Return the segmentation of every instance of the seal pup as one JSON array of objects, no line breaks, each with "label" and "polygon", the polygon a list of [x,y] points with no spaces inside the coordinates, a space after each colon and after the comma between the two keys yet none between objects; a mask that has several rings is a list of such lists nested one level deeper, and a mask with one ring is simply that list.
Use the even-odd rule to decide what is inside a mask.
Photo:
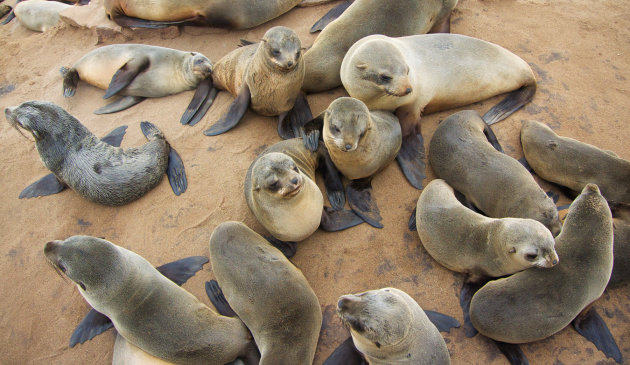
[{"label": "seal pup", "polygon": [[610,280],[608,284],[608,288],[615,288],[625,285],[630,282],[630,208],[625,207],[623,208],[617,208],[612,210],[613,217],[614,239],[613,250],[614,262]]},{"label": "seal pup", "polygon": [[342,97],[333,101],[326,110],[311,122],[305,126],[305,145],[310,151],[317,151],[319,135],[323,135],[323,140],[333,162],[339,171],[345,176],[352,181],[347,188],[348,200],[353,211],[371,225],[377,228],[382,228],[380,212],[372,196],[371,180],[374,175],[394,160],[400,148],[402,140],[400,125],[395,115],[385,111],[376,111],[370,112],[363,102],[354,98]]},{"label": "seal pup", "polygon": [[[345,199],[341,180],[323,145],[314,153],[305,148],[301,139],[297,138],[279,142],[266,149],[254,160],[247,171],[244,187],[245,198],[250,209],[257,219],[274,238],[284,242],[294,249],[294,242],[304,240],[320,227],[327,231],[336,231],[352,227],[364,221],[353,212],[343,210]],[[323,196],[315,181],[316,170],[322,171],[329,200],[334,210],[323,206]],[[281,242],[271,242],[283,246]]]},{"label": "seal pup", "polygon": [[260,364],[312,364],[322,323],[321,308],[317,297],[304,276],[279,250],[272,246],[261,236],[240,222],[225,222],[216,227],[211,236],[209,246],[211,265],[217,281],[221,286],[229,305],[250,330],[261,353]]},{"label": "seal pup", "polygon": [[[480,333],[495,340],[514,344],[531,342],[541,340],[550,336],[561,330],[583,313],[587,313],[591,304],[601,296],[608,283],[613,265],[613,225],[611,211],[596,185],[587,184],[580,195],[571,205],[565,219],[562,231],[556,239],[556,249],[561,260],[554,268],[545,269],[533,268],[487,283],[473,296],[470,308],[470,316],[473,324]],[[598,323],[579,318],[582,326],[597,337],[595,342],[607,339],[613,341],[607,345],[616,348],[616,360],[621,362],[621,354],[610,334],[605,334],[606,326],[600,319]]]},{"label": "seal pup", "polygon": [[581,191],[587,183],[593,183],[597,185],[607,200],[621,203],[630,204],[630,162],[619,157],[613,152],[600,149],[592,145],[581,142],[571,138],[558,136],[551,128],[537,121],[525,121],[522,126],[520,137],[526,161],[538,176],[551,182],[567,187],[575,192]]},{"label": "seal pup", "polygon": [[81,80],[107,91],[103,98],[107,99],[115,95],[124,95],[124,97],[96,110],[96,114],[112,113],[126,109],[149,97],[162,97],[198,88],[182,119],[182,124],[189,124],[194,115],[197,121],[203,117],[216,96],[216,90],[213,91],[211,78],[212,64],[208,58],[198,52],[188,52],[162,47],[139,44],[115,44],[98,48],[86,54],[70,68],[62,67],[60,71],[63,76],[63,90],[65,98],[74,96],[78,82]]},{"label": "seal pup", "polygon": [[18,2],[15,6],[14,13],[20,24],[27,28],[27,29],[39,32],[44,32],[58,24],[60,19],[59,14],[62,11],[72,6],[61,2],[41,0],[29,0]]},{"label": "seal pup", "polygon": [[230,52],[216,63],[213,73],[214,85],[220,89],[225,90],[236,96],[227,113],[203,134],[210,136],[221,134],[233,128],[242,118],[248,107],[264,116],[279,116],[278,133],[284,139],[298,137],[297,128],[312,118],[308,102],[301,90],[305,70],[300,39],[294,31],[286,27],[278,26],[268,30],[259,43],[246,45]]},{"label": "seal pup", "polygon": [[52,241],[45,244],[44,253],[49,262],[58,272],[63,273],[76,284],[79,291],[92,307],[112,320],[116,329],[127,341],[152,355],[171,362],[183,363],[225,364],[247,354],[251,341],[249,332],[241,320],[219,315],[198,300],[191,294],[161,274],[146,260],[133,252],[102,239],[86,236],[74,236],[62,241]]},{"label": "seal pup", "polygon": [[187,189],[187,182],[183,162],[177,153],[168,143],[159,129],[149,122],[141,122],[141,129],[149,141],[144,146],[125,149],[112,146],[96,137],[75,118],[60,107],[50,102],[30,101],[15,107],[5,108],[6,119],[19,131],[18,126],[32,134],[43,164],[54,174],[54,178],[46,177],[26,188],[20,196],[26,198],[57,193],[67,186],[88,200],[105,205],[123,205],[138,199],[160,183],[165,172],[168,176],[171,187],[177,196]]},{"label": "seal pup", "polygon": [[[364,37],[375,34],[381,34],[393,37],[398,37],[431,32],[450,32],[450,15],[458,0],[358,0],[351,3],[346,1],[342,3],[314,25],[311,31],[323,29],[322,33],[316,38],[311,48],[305,52],[306,73],[303,88],[308,93],[325,91],[341,85],[340,70],[344,56],[353,44]],[[343,15],[339,16],[339,10],[343,11]]]},{"label": "seal pup", "polygon": [[[429,162],[437,177],[444,180],[456,190],[460,192],[487,216],[495,218],[513,217],[534,219],[546,226],[555,237],[560,231],[561,225],[555,204],[539,186],[529,172],[515,159],[497,150],[500,146],[491,129],[475,111],[468,110],[452,114],[440,124],[431,138],[429,150]],[[494,142],[494,148],[490,141]]]}]

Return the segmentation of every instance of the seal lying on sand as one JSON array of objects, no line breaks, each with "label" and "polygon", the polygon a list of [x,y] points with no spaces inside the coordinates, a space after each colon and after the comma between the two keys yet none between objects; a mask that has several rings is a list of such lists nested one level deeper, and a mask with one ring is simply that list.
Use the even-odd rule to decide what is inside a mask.
[{"label": "seal lying on sand", "polygon": [[53,194],[62,191],[66,185],[88,200],[105,205],[122,205],[138,199],[160,183],[165,172],[176,195],[183,193],[188,186],[182,161],[178,154],[166,141],[162,133],[150,122],[141,122],[141,130],[150,141],[141,147],[124,149],[110,145],[98,139],[76,119],[59,106],[49,102],[31,101],[16,107],[5,108],[6,119],[15,127],[20,127],[33,135],[42,162],[54,175],[43,178],[28,187],[20,194],[20,199]]},{"label": "seal lying on sand", "polygon": [[28,29],[40,32],[44,32],[58,24],[60,19],[59,14],[62,11],[72,6],[64,3],[55,1],[33,0],[18,2],[15,6],[14,12],[15,16],[22,25]]}]

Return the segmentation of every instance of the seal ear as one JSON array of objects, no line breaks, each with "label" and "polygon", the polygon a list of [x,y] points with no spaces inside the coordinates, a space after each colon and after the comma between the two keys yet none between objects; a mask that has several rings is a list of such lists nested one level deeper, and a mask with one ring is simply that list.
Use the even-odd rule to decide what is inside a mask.
[{"label": "seal ear", "polygon": [[360,63],[355,66],[355,67],[360,70],[363,70],[367,69],[368,65],[367,63]]},{"label": "seal ear", "polygon": [[516,253],[516,251],[515,247],[512,247],[509,252],[510,253]]}]

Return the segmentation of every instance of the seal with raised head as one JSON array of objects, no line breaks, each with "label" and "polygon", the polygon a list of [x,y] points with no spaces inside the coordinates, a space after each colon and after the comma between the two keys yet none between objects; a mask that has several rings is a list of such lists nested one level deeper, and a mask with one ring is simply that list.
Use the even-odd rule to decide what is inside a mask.
[{"label": "seal with raised head", "polygon": [[533,267],[549,268],[558,263],[558,256],[554,248],[555,242],[551,232],[541,223],[532,219],[512,218],[489,218],[475,212],[461,204],[457,199],[453,188],[441,179],[434,179],[426,186],[417,202],[416,223],[421,242],[429,254],[442,265],[451,270],[468,274],[471,282],[486,277],[498,277],[507,275]]},{"label": "seal with raised head", "polygon": [[45,245],[44,254],[53,267],[64,274],[77,285],[78,290],[92,307],[112,320],[117,332],[133,345],[151,354],[167,361],[184,364],[197,363],[223,365],[247,354],[252,344],[251,335],[241,320],[219,315],[188,292],[161,274],[146,260],[133,252],[102,239],[88,236],[74,236],[62,241],[51,241]]},{"label": "seal with raised head", "polygon": [[14,12],[15,16],[21,24],[28,29],[39,32],[44,32],[58,24],[60,19],[59,14],[62,11],[72,6],[58,1],[32,0],[19,2],[15,5]]},{"label": "seal with raised head", "polygon": [[555,237],[560,231],[561,225],[555,204],[540,187],[529,172],[515,159],[499,151],[500,147],[491,129],[475,111],[460,111],[450,116],[439,125],[432,137],[429,149],[429,162],[437,177],[443,179],[489,217],[498,218],[510,217],[535,219],[546,226]]},{"label": "seal with raised head", "polygon": [[216,63],[213,72],[213,81],[215,86],[236,96],[227,113],[203,134],[210,136],[221,134],[233,128],[242,118],[248,107],[263,116],[279,116],[278,133],[284,139],[299,137],[295,123],[303,124],[312,118],[309,106],[301,89],[305,70],[300,39],[294,31],[286,27],[277,26],[268,30],[259,43],[246,45],[230,52]]},{"label": "seal with raised head", "polygon": [[[345,295],[340,297],[337,306],[337,312],[343,323],[347,325],[356,348],[364,357],[370,365],[401,364],[450,364],[450,355],[445,342],[438,330],[415,300],[403,291],[395,288],[383,288],[353,295]],[[335,364],[327,361],[329,365]]]},{"label": "seal with raised head", "polygon": [[[306,73],[303,88],[307,92],[318,92],[334,88],[341,85],[340,70],[343,58],[352,45],[363,37],[375,34],[381,34],[393,37],[397,37],[434,32],[450,32],[450,15],[458,0],[356,0],[347,8],[348,2],[340,4],[347,7],[341,16],[327,25],[316,39],[312,47],[305,52]],[[310,30],[312,31],[321,27],[321,22],[331,22],[328,14]]]},{"label": "seal with raised head", "polygon": [[229,305],[250,330],[261,353],[260,364],[312,364],[322,323],[321,307],[316,295],[301,271],[292,264],[279,250],[272,246],[261,236],[240,222],[225,222],[216,227],[211,236],[209,247],[212,269]]},{"label": "seal with raised head", "polygon": [[82,80],[106,91],[103,98],[107,99],[115,95],[124,95],[124,97],[96,110],[96,114],[112,113],[129,108],[148,97],[162,97],[198,88],[185,114],[190,115],[189,119],[197,113],[197,120],[201,119],[210,106],[216,94],[216,89],[213,93],[211,77],[212,64],[208,58],[199,53],[141,44],[115,44],[98,48],[86,54],[70,68],[63,67],[60,71],[63,76],[63,91],[65,97],[72,97],[75,93],[78,82]]},{"label": "seal with raised head", "polygon": [[538,176],[551,182],[567,187],[575,192],[581,191],[587,183],[597,184],[606,200],[622,203],[630,204],[630,161],[618,157],[614,152],[603,150],[592,145],[581,142],[571,138],[558,136],[551,128],[537,121],[525,121],[522,126],[520,137],[525,158],[527,162]]},{"label": "seal with raised head", "polygon": [[67,186],[88,200],[105,205],[123,205],[138,199],[160,183],[165,172],[176,195],[183,193],[188,188],[183,163],[176,151],[169,145],[161,131],[150,122],[141,122],[141,128],[149,142],[142,146],[125,149],[118,147],[120,140],[112,145],[106,141],[100,140],[75,118],[60,107],[50,102],[30,101],[17,106],[4,109],[6,118],[16,129],[20,127],[33,135],[37,149],[44,166],[52,172],[54,176],[48,175],[28,187],[20,194],[20,198],[27,198],[58,193]]},{"label": "seal with raised head", "polygon": [[[596,185],[587,184],[580,195],[571,205],[565,219],[562,231],[556,239],[556,246],[558,254],[561,259],[557,266],[547,269],[532,268],[488,283],[473,296],[470,309],[470,317],[476,329],[484,335],[495,340],[513,344],[533,342],[546,338],[561,330],[578,317],[581,322],[577,329],[584,329],[601,340],[602,328],[597,328],[597,323],[579,318],[580,313],[588,313],[591,304],[601,296],[608,283],[613,265],[613,225],[611,211]],[[617,347],[618,362],[622,356]],[[612,341],[611,346],[617,348],[608,332]]]}]

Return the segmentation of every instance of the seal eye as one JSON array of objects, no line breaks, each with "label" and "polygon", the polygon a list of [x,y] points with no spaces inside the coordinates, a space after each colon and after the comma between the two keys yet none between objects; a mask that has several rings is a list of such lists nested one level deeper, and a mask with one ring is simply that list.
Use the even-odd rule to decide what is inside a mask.
[{"label": "seal eye", "polygon": [[85,285],[81,282],[79,282],[78,284],[85,292],[86,288]]},{"label": "seal eye", "polygon": [[301,55],[301,50],[299,50],[296,52],[296,56],[295,57],[297,61],[300,57]]},{"label": "seal eye", "polygon": [[379,80],[382,82],[387,83],[391,81],[392,79],[392,77],[387,75],[382,74],[380,75],[379,76]]},{"label": "seal eye", "polygon": [[277,57],[278,56],[280,55],[280,51],[279,50],[274,48],[274,49],[271,50],[272,55]]},{"label": "seal eye", "polygon": [[269,190],[273,191],[277,191],[280,187],[280,184],[278,180],[276,180],[269,185]]},{"label": "seal eye", "polygon": [[366,132],[367,131],[364,131],[360,134],[359,139],[361,139],[365,136]]},{"label": "seal eye", "polygon": [[64,264],[60,262],[58,262],[57,265],[60,270],[64,273],[66,273],[67,270]]},{"label": "seal eye", "polygon": [[537,254],[533,254],[529,253],[531,254],[526,254],[525,257],[528,261],[534,261],[538,256]]},{"label": "seal eye", "polygon": [[332,131],[335,133],[339,133],[340,131],[340,130],[337,126],[333,125],[334,126],[331,126]]},{"label": "seal eye", "polygon": [[298,167],[296,166],[294,166],[293,170],[297,173],[299,173]]}]

